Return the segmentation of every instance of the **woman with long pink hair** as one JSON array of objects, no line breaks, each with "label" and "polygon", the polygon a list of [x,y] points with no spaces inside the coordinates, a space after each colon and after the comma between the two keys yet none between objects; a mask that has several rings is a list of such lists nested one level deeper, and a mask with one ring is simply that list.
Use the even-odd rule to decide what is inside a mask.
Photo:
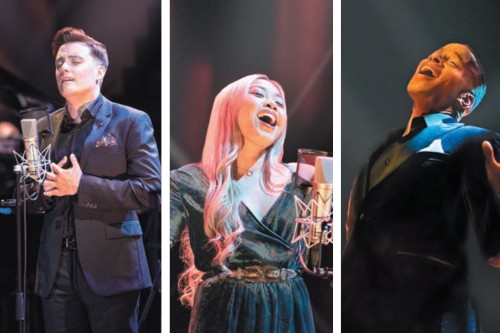
[{"label": "woman with long pink hair", "polygon": [[217,96],[214,103],[204,145],[201,162],[187,165],[171,172],[171,239],[171,244],[181,239],[181,256],[187,266],[179,281],[182,303],[192,308],[189,332],[315,332],[309,298],[306,287],[298,271],[301,267],[298,258],[298,244],[291,244],[294,227],[295,213],[293,196],[301,194],[293,190],[291,181],[294,170],[281,162],[287,123],[285,97],[281,86],[264,75],[257,74],[244,77],[228,85]]}]

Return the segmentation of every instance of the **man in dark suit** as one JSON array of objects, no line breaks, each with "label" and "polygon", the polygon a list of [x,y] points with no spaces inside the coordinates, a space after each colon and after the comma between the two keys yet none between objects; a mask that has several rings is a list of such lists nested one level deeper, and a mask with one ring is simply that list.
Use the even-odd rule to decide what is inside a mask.
[{"label": "man in dark suit", "polygon": [[[109,101],[99,92],[108,64],[106,47],[77,28],[63,28],[56,33],[52,45],[58,89],[66,101],[66,106],[50,115],[54,132],[52,137],[42,136],[41,149],[51,143],[52,167],[43,184],[43,205],[37,208],[45,213],[37,266],[36,293],[41,296],[47,332],[117,332],[138,332],[137,318],[140,290],[151,286],[151,278],[147,263],[137,212],[159,207],[160,179],[160,165],[151,120],[146,113]],[[39,128],[46,128],[47,118],[39,119]]]},{"label": "man in dark suit", "polygon": [[492,266],[500,266],[500,166],[494,158],[500,153],[500,137],[497,133],[461,123],[462,117],[469,115],[480,102],[487,90],[483,68],[469,47],[462,44],[447,44],[421,61],[408,85],[408,92],[414,104],[408,125],[389,134],[385,143],[373,153],[352,187],[347,220],[347,240],[342,259],[342,332],[423,332],[430,333],[481,332],[480,323],[469,294],[465,248],[469,221],[474,228],[483,256]]}]

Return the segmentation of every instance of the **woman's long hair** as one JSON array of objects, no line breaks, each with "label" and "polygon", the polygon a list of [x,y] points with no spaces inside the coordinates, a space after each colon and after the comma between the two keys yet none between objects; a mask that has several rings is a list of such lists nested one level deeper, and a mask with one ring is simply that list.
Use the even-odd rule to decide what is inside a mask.
[{"label": "woman's long hair", "polygon": [[[204,213],[204,230],[214,248],[216,254],[212,264],[222,270],[227,270],[224,263],[225,259],[230,256],[238,245],[240,235],[244,230],[239,214],[239,207],[240,201],[236,194],[232,183],[234,172],[233,167],[244,140],[238,125],[237,116],[252,83],[258,79],[267,80],[274,84],[284,100],[284,92],[278,83],[261,74],[256,74],[244,77],[226,86],[215,98],[208,127],[200,165],[206,176],[209,184],[205,200]],[[269,193],[281,191],[288,181],[276,184],[271,179],[271,175],[290,176],[287,168],[281,164],[284,140],[286,135],[286,124],[280,136],[271,146],[266,149],[261,182],[263,190]],[[182,236],[181,255],[187,268],[180,277],[178,286],[181,293],[181,302],[185,305],[192,306],[197,285],[201,282],[202,273],[194,267],[194,257],[189,244],[189,238],[187,232]]]}]

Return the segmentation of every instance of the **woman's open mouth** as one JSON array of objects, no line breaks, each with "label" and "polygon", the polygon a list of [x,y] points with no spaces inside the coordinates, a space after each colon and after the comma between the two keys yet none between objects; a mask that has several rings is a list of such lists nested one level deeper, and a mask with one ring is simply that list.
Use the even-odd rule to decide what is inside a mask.
[{"label": "woman's open mouth", "polygon": [[274,127],[277,125],[277,121],[275,115],[268,111],[260,111],[257,116],[260,121],[264,123],[273,127]]}]

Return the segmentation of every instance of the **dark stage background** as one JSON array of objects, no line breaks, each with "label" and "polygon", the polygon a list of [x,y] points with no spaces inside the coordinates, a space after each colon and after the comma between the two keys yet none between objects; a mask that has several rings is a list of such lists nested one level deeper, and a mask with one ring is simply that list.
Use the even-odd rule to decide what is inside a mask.
[{"label": "dark stage background", "polygon": [[[288,109],[288,128],[285,146],[285,162],[296,161],[297,148],[311,148],[332,151],[332,5],[332,1],[272,0],[224,0],[210,1],[196,0],[190,1],[172,0],[170,9],[171,23],[170,47],[171,51],[170,78],[171,82],[170,137],[170,161],[172,170],[200,159],[212,103],[217,93],[226,85],[246,75],[254,73],[264,73],[281,83],[285,91]],[[328,281],[307,278],[318,332],[332,332],[332,290]],[[176,289],[177,276],[182,268],[178,258],[178,248],[174,247],[170,255],[170,284],[171,299],[170,324],[171,332],[186,332],[190,312],[179,305]]]},{"label": "dark stage background", "polygon": [[[158,144],[160,144],[161,90],[161,0],[88,0],[84,1],[70,0],[61,1],[51,0],[18,0],[3,1],[0,11],[0,121],[8,120],[19,125],[18,113],[20,109],[41,105],[59,108],[64,104],[57,90],[54,75],[54,61],[51,54],[50,46],[53,36],[58,29],[68,25],[82,28],[90,35],[107,45],[110,63],[102,88],[103,94],[111,100],[143,110],[151,116]],[[0,209],[1,256],[0,265],[0,332],[15,332],[14,300],[15,286],[15,217]],[[29,264],[28,307],[28,332],[44,332],[38,298],[32,294],[36,259],[41,223],[40,216],[30,216],[28,220],[28,260]],[[159,213],[141,216],[151,271],[154,275],[158,271],[160,255]],[[160,332],[160,297],[156,296],[148,316],[142,328],[142,332]],[[146,290],[143,295],[143,304],[148,294]],[[0,168],[4,174],[6,168]],[[8,162],[1,160],[2,165]]]},{"label": "dark stage background", "polygon": [[[486,72],[488,85],[488,91],[482,103],[474,113],[465,119],[466,123],[500,131],[500,24],[498,20],[500,12],[500,2],[493,0],[474,1],[470,0],[447,1],[443,0],[414,0],[410,1],[386,0],[353,0],[342,2],[342,94],[342,166],[342,216],[345,217],[350,185],[370,153],[383,140],[388,129],[406,125],[411,112],[411,102],[406,92],[406,86],[420,60],[448,42],[468,43],[476,52]],[[471,236],[468,243],[472,286],[477,299],[485,333],[500,332],[500,320],[497,315],[500,304],[500,270],[488,267],[478,252],[475,237]]]}]

